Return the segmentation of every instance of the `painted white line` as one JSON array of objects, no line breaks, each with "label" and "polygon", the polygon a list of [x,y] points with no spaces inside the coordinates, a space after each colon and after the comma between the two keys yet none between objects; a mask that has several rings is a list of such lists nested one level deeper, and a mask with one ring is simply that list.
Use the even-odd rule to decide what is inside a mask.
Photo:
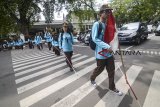
[{"label": "painted white line", "polygon": [[63,57],[65,56],[59,56],[61,57],[56,57],[52,58],[52,56],[50,59],[39,62],[29,65],[24,66],[17,68],[14,69],[15,72],[19,71],[23,69],[29,68],[30,67],[34,67],[40,64],[46,63],[50,61],[54,61]]},{"label": "painted white line", "polygon": [[146,97],[143,107],[159,107],[160,105],[160,71],[155,71],[150,85],[147,96]]},{"label": "painted white line", "polygon": [[[92,91],[95,89],[92,85],[91,87],[91,84],[89,80],[88,82],[81,86],[81,87],[77,89],[73,92],[58,102],[51,106],[52,107],[72,107],[78,103],[80,101]],[[108,75],[106,70],[104,70],[96,79],[97,85],[100,85],[104,80],[108,78]],[[120,63],[116,63],[120,66],[123,64]],[[117,66],[115,70],[119,69],[118,68]]]},{"label": "painted white line", "polygon": [[152,54],[155,52],[151,51],[151,55]]},{"label": "painted white line", "polygon": [[12,53],[12,58],[16,60],[17,58],[17,60],[21,58],[25,58],[24,57],[35,55],[34,56],[41,54],[43,55],[48,54],[52,54],[49,52],[44,52],[46,51],[41,52],[33,51],[34,52],[31,52],[27,53],[29,52],[20,53],[16,55],[13,55]]},{"label": "painted white line", "polygon": [[[45,74],[54,70],[61,67],[66,65],[65,61],[64,63],[62,63],[58,65],[51,67],[47,69],[42,70],[42,71],[31,74],[24,77],[20,78],[15,81],[16,83],[17,84],[18,84],[25,81],[38,76]],[[81,59],[81,57],[84,57],[82,56],[80,57],[79,57],[75,59],[71,60],[73,61],[77,61]],[[62,60],[64,60],[63,58]]]},{"label": "painted white line", "polygon": [[160,51],[159,54],[160,56]]},{"label": "painted white line", "polygon": [[77,73],[77,75],[75,74],[68,77],[48,87],[44,89],[39,91],[39,92],[33,94],[21,100],[20,101],[20,107],[28,107],[32,105],[45,98],[51,94],[52,94],[60,89],[73,82],[81,77],[85,75],[91,71],[96,67],[96,64],[93,64],[81,70]]},{"label": "painted white line", "polygon": [[155,52],[155,55],[157,55],[157,52]]},{"label": "painted white line", "polygon": [[[25,70],[21,72],[16,73],[15,75],[16,77],[27,73],[32,72],[39,69],[52,65],[60,62],[64,60],[65,59],[60,59],[60,60],[49,63],[47,63],[43,65],[39,66],[29,69]],[[80,56],[80,54],[77,54],[73,56],[73,58],[77,56]]]},{"label": "painted white line", "polygon": [[[13,62],[13,65],[17,65],[23,63],[24,63],[35,60],[40,59],[46,57],[51,57],[51,58],[55,56],[56,55],[50,54],[52,55],[45,55],[36,57],[35,55],[35,57],[31,59],[27,59],[16,62]],[[62,55],[63,55],[63,54],[62,53]]]},{"label": "painted white line", "polygon": [[27,64],[31,64],[39,62],[44,60],[48,60],[49,61],[51,59],[55,58],[57,56],[52,56],[54,57],[49,57],[41,58],[37,60],[27,62],[16,65],[13,65],[13,68],[16,68],[27,65]]},{"label": "painted white line", "polygon": [[146,51],[143,51],[143,53],[146,53]]},{"label": "painted white line", "polygon": [[124,49],[127,50],[133,47],[134,46],[130,46],[127,48]]},{"label": "painted white line", "polygon": [[148,54],[151,52],[147,51],[147,55]]},{"label": "painted white line", "polygon": [[79,47],[84,47],[87,48],[85,47],[89,48],[89,46],[85,46],[79,45],[74,45],[72,46]]},{"label": "painted white line", "polygon": [[153,36],[148,37],[149,40],[151,38],[156,35],[151,35]]},{"label": "painted white line", "polygon": [[49,53],[44,54],[40,53],[42,54],[34,54],[26,56],[21,58],[17,58],[17,59],[12,58],[12,62],[23,61],[27,59],[30,59],[44,56],[48,56],[51,55],[50,56],[54,54],[49,54]]},{"label": "painted white line", "polygon": [[[117,89],[118,89],[123,92],[123,95],[121,96],[116,95],[114,92],[110,91],[93,107],[118,107],[118,106],[121,102],[125,96],[125,94],[128,92],[129,88],[129,87],[126,83],[125,78],[123,75],[118,82],[116,84]],[[138,66],[132,65],[127,72],[128,82],[129,80],[130,85],[132,85],[136,79],[138,75],[142,69],[142,67]]]},{"label": "painted white line", "polygon": [[[20,94],[33,88],[40,85],[53,79],[66,73],[70,71],[69,68],[66,68],[50,75],[35,81],[30,83],[18,88],[17,90],[18,94]],[[90,60],[86,60],[81,62],[74,65],[73,65],[75,68],[83,65],[91,61],[93,61],[93,59],[88,59]],[[87,57],[88,56],[85,56],[81,57],[81,59],[83,59]]]}]

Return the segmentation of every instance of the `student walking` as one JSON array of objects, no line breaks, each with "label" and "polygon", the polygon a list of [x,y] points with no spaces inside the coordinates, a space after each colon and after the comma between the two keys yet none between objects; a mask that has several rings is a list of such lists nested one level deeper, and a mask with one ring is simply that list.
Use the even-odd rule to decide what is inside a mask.
[{"label": "student walking", "polygon": [[73,53],[73,45],[72,47],[73,43],[73,36],[71,32],[69,31],[68,27],[68,23],[66,22],[63,23],[63,28],[61,33],[59,35],[59,48],[62,49],[66,57],[66,62],[70,69],[70,71],[73,71],[72,61],[71,60]]},{"label": "student walking", "polygon": [[34,38],[35,44],[36,44],[38,49],[40,50],[43,49],[42,40],[42,36],[41,38],[40,33],[36,33],[35,40]]},{"label": "student walking", "polygon": [[[101,74],[105,67],[107,71],[108,72],[109,82],[109,89],[116,93],[116,94],[121,96],[122,95],[122,91],[121,93],[118,89],[117,90],[114,82],[115,70],[114,56],[110,53],[112,53],[112,50],[110,45],[103,41],[104,37],[104,35],[106,24],[107,17],[109,13],[112,9],[110,8],[106,5],[102,5],[102,8],[101,6],[99,14],[100,16],[100,20],[94,23],[92,29],[92,34],[91,36],[93,41],[96,45],[95,50],[95,54],[97,65],[97,66],[94,71],[90,77],[91,83],[94,87],[95,86],[97,85],[95,81],[96,77],[100,74]],[[103,52],[104,56],[103,56],[98,53],[102,51],[103,50],[107,50],[107,52]],[[107,57],[104,57],[105,56]]]},{"label": "student walking", "polygon": [[58,56],[60,56],[60,52],[58,40],[58,34],[54,32],[52,34],[52,43],[51,41],[52,45],[54,51],[52,52],[56,52],[54,53]]},{"label": "student walking", "polygon": [[48,49],[51,50],[52,44],[51,46],[52,38],[52,37],[49,31],[47,30],[46,30],[44,35],[44,39],[45,38],[48,45]]}]

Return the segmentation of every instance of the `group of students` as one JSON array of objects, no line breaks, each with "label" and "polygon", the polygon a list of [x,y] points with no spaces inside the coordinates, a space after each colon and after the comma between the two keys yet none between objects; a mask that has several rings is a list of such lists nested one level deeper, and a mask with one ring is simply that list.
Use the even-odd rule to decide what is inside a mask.
[{"label": "group of students", "polygon": [[5,40],[1,42],[0,43],[0,51],[3,50],[8,49],[11,50],[14,46],[16,50],[17,49],[22,49],[23,51],[24,41],[20,38],[20,37],[13,40]]},{"label": "group of students", "polygon": [[[47,42],[48,48],[49,50],[53,49],[53,53],[54,51],[57,56],[60,56],[61,51],[65,54],[66,60],[66,62],[70,69],[70,71],[71,71],[75,70],[73,68],[71,59],[73,54],[73,35],[69,29],[68,27],[68,23],[66,22],[64,22],[62,28],[63,26],[61,33],[60,31],[59,36],[57,33],[53,32],[49,32],[49,30],[45,30],[44,33],[45,31],[44,36],[46,44]],[[36,35],[34,39],[35,44],[36,44],[38,49],[40,50],[43,49],[42,40],[42,38],[40,32],[38,33],[36,33]],[[33,40],[29,38],[28,40],[29,48],[34,48],[34,46],[32,41]]]}]

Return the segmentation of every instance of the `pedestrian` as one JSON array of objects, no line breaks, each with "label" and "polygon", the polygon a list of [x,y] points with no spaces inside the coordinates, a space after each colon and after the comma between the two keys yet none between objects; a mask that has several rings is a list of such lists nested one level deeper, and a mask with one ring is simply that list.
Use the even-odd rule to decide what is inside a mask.
[{"label": "pedestrian", "polygon": [[49,50],[51,50],[52,44],[51,46],[52,38],[51,34],[48,29],[43,31],[45,32],[44,37],[45,38],[48,45]]},{"label": "pedestrian", "polygon": [[24,42],[23,41],[19,36],[18,41],[18,49],[22,49],[23,51]]},{"label": "pedestrian", "polygon": [[59,56],[60,56],[60,52],[58,40],[58,34],[56,32],[52,32],[52,41],[53,53],[54,51],[56,55]]},{"label": "pedestrian", "polygon": [[71,32],[68,28],[68,24],[69,23],[65,22],[64,21],[62,31],[59,35],[59,48],[62,49],[66,57],[66,62],[70,69],[70,71],[73,71],[72,61],[71,60],[73,53],[73,36]]},{"label": "pedestrian", "polygon": [[[102,5],[102,7],[101,7],[99,12],[100,20],[95,22],[93,25],[92,30],[91,36],[93,41],[94,42],[96,43],[95,54],[97,66],[94,70],[91,76],[90,77],[91,84],[94,86],[98,86],[97,85],[95,81],[96,77],[100,74],[101,74],[105,67],[107,71],[108,72],[109,82],[109,89],[116,93],[117,95],[121,96],[122,94],[122,92],[117,89],[116,88],[114,81],[115,72],[115,68],[114,57],[111,53],[113,52],[110,45],[106,43],[103,41],[105,28],[106,27],[106,23],[107,17],[109,13],[112,9],[107,6],[109,5]],[[105,56],[100,55],[99,52],[103,50],[107,50],[107,52],[103,53]],[[99,33],[99,28],[102,28],[100,32]],[[108,57],[105,57],[106,56]]]},{"label": "pedestrian", "polygon": [[28,43],[29,49],[34,49],[33,41],[31,37],[28,38]]},{"label": "pedestrian", "polygon": [[43,49],[42,41],[42,37],[40,36],[40,32],[38,33],[36,33],[35,40],[34,38],[35,44],[36,44],[38,49],[40,50]]}]

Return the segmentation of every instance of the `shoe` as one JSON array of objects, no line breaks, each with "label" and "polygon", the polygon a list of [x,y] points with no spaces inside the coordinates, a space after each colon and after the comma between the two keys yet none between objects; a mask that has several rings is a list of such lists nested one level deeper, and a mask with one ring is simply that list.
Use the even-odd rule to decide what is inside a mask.
[{"label": "shoe", "polygon": [[74,71],[73,68],[70,68],[70,71],[73,72]]},{"label": "shoe", "polygon": [[122,96],[124,94],[122,92],[117,89],[111,90],[114,92],[119,96]]},{"label": "shoe", "polygon": [[97,86],[96,82],[91,80],[91,84],[95,87]]}]

